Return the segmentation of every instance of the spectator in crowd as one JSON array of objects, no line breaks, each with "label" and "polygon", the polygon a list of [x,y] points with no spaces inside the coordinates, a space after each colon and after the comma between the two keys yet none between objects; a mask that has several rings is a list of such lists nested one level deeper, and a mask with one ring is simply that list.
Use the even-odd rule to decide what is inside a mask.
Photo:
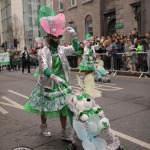
[{"label": "spectator in crowd", "polygon": [[96,66],[103,67],[104,67],[104,61],[102,59],[101,55],[98,55],[96,58],[95,63],[98,65]]},{"label": "spectator in crowd", "polygon": [[137,38],[135,38],[133,43],[135,50],[138,46],[138,44],[139,42]]},{"label": "spectator in crowd", "polygon": [[142,55],[143,49],[142,41],[140,39],[137,43],[136,53],[137,51],[138,53],[138,58],[137,71],[142,71],[142,66],[144,65],[143,62],[143,55],[144,57],[143,53]]},{"label": "spectator in crowd", "polygon": [[141,42],[140,39],[137,43],[137,45],[136,52],[141,53],[139,52],[143,52],[143,47]]},{"label": "spectator in crowd", "polygon": [[116,66],[117,64],[116,69],[119,70],[120,70],[122,65],[122,54],[121,53],[123,52],[123,48],[121,40],[118,38],[115,40],[116,48],[116,53],[118,53],[118,55],[116,57],[117,61],[116,59]]},{"label": "spectator in crowd", "polygon": [[138,35],[137,35],[136,31],[133,30],[131,33],[131,40],[132,44],[134,44],[134,40],[137,39],[138,39]]},{"label": "spectator in crowd", "polygon": [[9,49],[7,49],[8,54],[9,52],[10,61],[10,65],[8,65],[8,69],[9,71],[13,71],[14,69],[13,63],[14,59],[14,57],[12,51]]},{"label": "spectator in crowd", "polygon": [[13,53],[14,61],[13,59],[13,64],[14,70],[18,71],[17,70],[17,51],[14,51]]},{"label": "spectator in crowd", "polygon": [[130,39],[128,37],[125,41],[124,47],[125,53],[130,52],[129,48],[132,44]]},{"label": "spectator in crowd", "polygon": [[[0,73],[3,68],[3,66],[0,66]],[[0,53],[3,53],[3,51],[4,50],[0,49]]]},{"label": "spectator in crowd", "polygon": [[22,61],[21,63],[21,61],[20,54],[21,56],[21,51],[17,51],[17,55],[16,53],[17,57],[17,62],[18,70],[20,71]]},{"label": "spectator in crowd", "polygon": [[106,53],[106,57],[105,57],[102,59],[106,62],[105,63],[104,67],[109,70],[111,67],[111,41],[109,40],[105,40],[103,45],[104,45],[105,48],[104,48],[106,52],[104,53]]},{"label": "spectator in crowd", "polygon": [[148,32],[147,32],[144,37],[144,40],[142,42],[145,53],[149,48],[150,50],[150,33]]},{"label": "spectator in crowd", "polygon": [[124,47],[125,53],[123,55],[124,68],[127,70],[128,70],[128,65],[130,57],[130,49],[129,48],[132,44],[130,38],[128,38],[125,40]]},{"label": "spectator in crowd", "polygon": [[138,62],[137,57],[136,50],[134,46],[135,45],[133,45],[129,47],[130,51],[130,55],[129,66],[130,69],[129,72],[135,73],[136,69],[136,65]]},{"label": "spectator in crowd", "polygon": [[76,51],[78,58],[77,62],[78,66],[79,66],[82,59],[82,57],[84,50],[84,43],[82,42],[80,42],[78,51]]},{"label": "spectator in crowd", "polygon": [[[74,55],[72,52],[68,53],[70,52],[66,52],[67,59],[69,63],[69,66],[72,68],[76,68],[77,66],[77,60],[75,52]],[[72,44],[66,44],[65,42],[64,46],[66,47]]]},{"label": "spectator in crowd", "polygon": [[27,65],[28,71],[29,74],[30,72],[30,58],[28,50],[27,52],[27,48],[25,45],[24,49],[21,54],[22,62],[22,73],[24,73],[24,70]]},{"label": "spectator in crowd", "polygon": [[118,40],[117,39],[113,39],[115,40],[112,40],[112,42],[110,46],[111,48],[111,52],[110,50],[111,54],[111,59],[114,65],[114,68],[112,69],[118,70],[117,57],[117,45],[116,44]]}]

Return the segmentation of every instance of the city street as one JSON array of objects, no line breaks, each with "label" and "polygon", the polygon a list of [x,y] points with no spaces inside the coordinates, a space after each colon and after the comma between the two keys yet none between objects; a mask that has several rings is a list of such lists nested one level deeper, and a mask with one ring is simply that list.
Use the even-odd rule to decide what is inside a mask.
[{"label": "city street", "polygon": [[[35,70],[31,70],[30,74],[26,73],[22,74],[21,71],[17,71],[9,72],[6,70],[0,72],[0,150],[11,150],[17,147],[25,146],[31,148],[35,150],[65,150],[67,143],[60,140],[61,127],[58,119],[52,120],[48,120],[48,125],[52,135],[52,137],[43,137],[40,133],[40,117],[29,113],[25,112],[23,107],[36,83],[37,79],[33,77]],[[102,97],[95,100],[99,105],[103,107],[106,115],[110,121],[110,124],[112,128],[121,141],[121,145],[125,145],[129,150],[146,150],[150,149],[150,78],[141,78],[121,76],[111,76],[111,82],[102,84],[100,83],[96,83],[96,89],[102,91]],[[73,89],[74,93],[81,91],[76,79],[76,74],[80,76],[85,75],[82,73],[72,72],[70,83]],[[70,130],[69,120],[68,122],[68,129]],[[105,136],[102,132],[102,137]]]}]

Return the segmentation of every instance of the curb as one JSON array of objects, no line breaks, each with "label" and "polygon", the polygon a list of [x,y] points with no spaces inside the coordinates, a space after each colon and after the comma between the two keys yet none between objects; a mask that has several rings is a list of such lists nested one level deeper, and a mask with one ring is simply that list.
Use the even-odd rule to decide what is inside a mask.
[{"label": "curb", "polygon": [[[134,73],[127,71],[122,71],[118,70],[120,71],[115,71],[111,73],[109,70],[109,74],[114,75],[112,76],[119,75],[129,76],[136,77],[140,77],[138,78],[142,77],[146,77],[150,78],[150,74],[149,76],[147,72],[134,72]],[[73,72],[79,72],[79,70],[80,69],[74,68],[69,69]],[[82,70],[81,72],[83,72]]]}]

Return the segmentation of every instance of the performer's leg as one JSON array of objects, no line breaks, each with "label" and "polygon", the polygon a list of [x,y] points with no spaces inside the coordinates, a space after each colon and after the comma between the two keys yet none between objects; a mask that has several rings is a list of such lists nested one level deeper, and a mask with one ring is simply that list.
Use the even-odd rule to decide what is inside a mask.
[{"label": "performer's leg", "polygon": [[67,117],[66,116],[64,117],[60,117],[60,120],[62,128],[63,129],[67,128],[66,127]]},{"label": "performer's leg", "polygon": [[30,61],[27,61],[28,73],[30,73]]},{"label": "performer's leg", "polygon": [[46,118],[43,113],[41,116],[41,120],[42,124],[46,124],[47,119]]},{"label": "performer's leg", "polygon": [[78,65],[79,67],[82,57],[78,57]]},{"label": "performer's leg", "polygon": [[43,113],[41,116],[41,123],[42,123],[40,127],[41,127],[41,131],[42,135],[47,136],[47,137],[51,136],[51,134],[48,130],[47,125],[46,123],[47,119]]},{"label": "performer's leg", "polygon": [[23,60],[22,62],[22,73],[24,73],[25,66],[25,62]]},{"label": "performer's leg", "polygon": [[85,73],[85,76],[89,74],[89,72],[87,70]]},{"label": "performer's leg", "polygon": [[86,71],[85,74],[85,76],[91,73],[93,76],[94,74],[94,72],[92,71]]},{"label": "performer's leg", "polygon": [[62,132],[61,139],[64,140],[71,141],[71,139],[67,136],[66,131],[66,127],[67,117],[66,116],[64,117],[60,117],[60,120],[62,128]]}]

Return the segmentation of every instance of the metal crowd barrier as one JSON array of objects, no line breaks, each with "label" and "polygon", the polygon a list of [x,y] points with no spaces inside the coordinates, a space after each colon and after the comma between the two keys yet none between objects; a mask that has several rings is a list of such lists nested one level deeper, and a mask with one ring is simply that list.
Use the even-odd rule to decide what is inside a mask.
[{"label": "metal crowd barrier", "polygon": [[35,67],[35,69],[38,65],[38,59],[39,58],[35,57],[30,56],[30,65],[31,67]]},{"label": "metal crowd barrier", "polygon": [[[35,67],[35,69],[38,65],[38,59],[39,58],[35,57],[30,56],[30,65],[31,67]],[[13,58],[12,63],[13,66],[20,66],[21,67],[22,66],[22,62],[21,57],[17,57],[19,58]]]},{"label": "metal crowd barrier", "polygon": [[[101,55],[101,57],[104,62],[104,68],[112,73],[113,76],[115,76],[118,71],[121,72],[129,72],[130,69],[129,66],[131,63],[131,52],[128,52],[124,53],[117,53],[113,54],[101,53],[97,53],[97,55]],[[139,78],[141,78],[144,73],[149,74],[150,72],[150,54],[147,52],[134,52],[135,58],[137,60],[133,61],[137,63],[135,63],[136,68],[135,72],[140,74]]]}]

